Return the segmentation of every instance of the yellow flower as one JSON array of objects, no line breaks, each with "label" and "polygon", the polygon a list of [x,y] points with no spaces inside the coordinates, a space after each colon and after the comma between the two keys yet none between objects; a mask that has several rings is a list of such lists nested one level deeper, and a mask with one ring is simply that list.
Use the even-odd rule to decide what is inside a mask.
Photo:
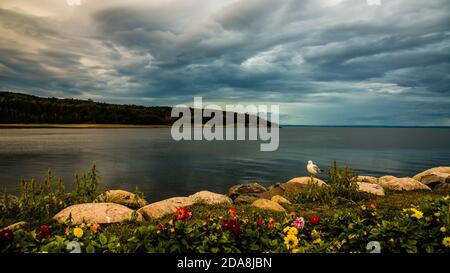
[{"label": "yellow flower", "polygon": [[446,232],[446,227],[444,226],[443,225],[440,229],[441,232],[444,233]]},{"label": "yellow flower", "polygon": [[287,232],[288,235],[297,235],[298,233],[298,232],[297,228],[293,227],[290,227]]},{"label": "yellow flower", "polygon": [[366,206],[365,205],[361,205],[361,209],[364,210],[366,210]]},{"label": "yellow flower", "polygon": [[73,231],[73,233],[75,237],[80,238],[83,236],[83,231],[82,229],[77,227],[78,228],[74,228]]},{"label": "yellow flower", "polygon": [[173,225],[173,220],[171,219],[168,223],[169,225]]},{"label": "yellow flower", "polygon": [[295,235],[291,234],[289,234],[284,238],[284,242],[286,246],[287,250],[295,248],[298,244],[298,239]]},{"label": "yellow flower", "polygon": [[283,229],[283,233],[287,233],[290,229],[290,227],[288,226]]},{"label": "yellow flower", "polygon": [[443,200],[448,200],[449,199],[449,195],[445,195],[447,196],[443,197]]},{"label": "yellow flower", "polygon": [[318,244],[319,244],[323,241],[319,238],[317,238],[317,239],[313,241],[313,243]]},{"label": "yellow flower", "polygon": [[175,229],[174,228],[170,228],[170,232],[173,233],[175,232]]},{"label": "yellow flower", "polygon": [[413,211],[412,217],[414,217],[418,219],[421,219],[423,216],[423,212],[420,211],[414,208],[411,208],[412,213]]},{"label": "yellow flower", "polygon": [[318,238],[319,236],[320,238],[320,233],[314,229],[311,231],[311,237],[314,239]]},{"label": "yellow flower", "polygon": [[447,247],[450,247],[450,237],[446,237],[442,240],[442,244]]}]

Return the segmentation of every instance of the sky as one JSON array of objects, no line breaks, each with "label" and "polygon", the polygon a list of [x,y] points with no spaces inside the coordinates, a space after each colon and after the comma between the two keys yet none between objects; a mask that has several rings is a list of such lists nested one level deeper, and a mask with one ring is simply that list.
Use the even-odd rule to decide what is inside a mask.
[{"label": "sky", "polygon": [[71,97],[112,103],[150,105],[162,105],[193,104],[194,96],[202,96],[204,104],[276,104],[280,106],[280,124],[325,125],[369,125],[450,126],[450,0],[307,0],[303,1],[285,0],[22,0],[0,0],[0,89],[48,97]]}]

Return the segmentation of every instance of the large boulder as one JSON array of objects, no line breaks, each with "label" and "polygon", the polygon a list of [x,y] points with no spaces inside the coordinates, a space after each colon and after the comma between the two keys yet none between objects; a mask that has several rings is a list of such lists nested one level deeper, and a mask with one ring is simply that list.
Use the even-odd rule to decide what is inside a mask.
[{"label": "large boulder", "polygon": [[263,209],[266,210],[271,210],[275,211],[284,212],[285,210],[281,205],[273,201],[261,198],[254,201],[251,205],[257,208]]},{"label": "large boulder", "polygon": [[281,205],[282,204],[291,204],[291,202],[284,197],[279,195],[276,195],[271,198],[271,201],[273,201]]},{"label": "large boulder", "polygon": [[[291,183],[297,183],[304,184],[306,185],[310,183],[311,179],[311,177],[297,177],[292,179],[286,182]],[[317,183],[318,186],[326,186],[327,184],[323,181],[317,178],[313,178],[313,181]]]},{"label": "large boulder", "polygon": [[261,198],[270,199],[274,196],[278,195],[282,196],[289,192],[289,193],[293,193],[304,192],[307,188],[307,184],[305,184],[294,182],[287,182],[285,183],[278,183],[269,187],[267,191],[259,194],[257,195]]},{"label": "large boulder", "polygon": [[211,192],[209,191],[201,191],[189,196],[195,203],[198,202],[204,202],[208,204],[216,204],[223,203],[232,204],[232,201],[228,196]]},{"label": "large boulder", "polygon": [[450,167],[448,166],[442,166],[440,167],[435,167],[424,171],[414,176],[413,178],[419,181],[421,181],[424,176],[435,173],[443,173],[450,174]]},{"label": "large boulder", "polygon": [[383,184],[397,178],[397,177],[389,175],[387,175],[385,176],[379,177],[378,180],[378,184],[382,185]]},{"label": "large boulder", "polygon": [[420,182],[421,182],[428,186],[432,188],[434,188],[439,185],[445,183],[450,183],[450,174],[446,173],[442,173],[435,172],[422,176]]},{"label": "large boulder", "polygon": [[138,212],[143,215],[145,219],[156,219],[175,212],[178,208],[183,207],[191,206],[195,203],[193,198],[185,197],[174,197],[168,199],[153,203],[145,206],[139,209]]},{"label": "large boulder", "polygon": [[240,195],[235,199],[233,200],[234,204],[250,204],[254,202],[255,200],[259,199],[259,197],[247,195]]},{"label": "large boulder", "polygon": [[400,191],[404,190],[408,191],[415,190],[431,190],[428,186],[412,178],[408,177],[403,177],[405,178],[397,178],[386,181],[380,182],[380,185],[385,188],[392,190],[396,190]]},{"label": "large boulder", "polygon": [[380,196],[384,196],[385,195],[383,187],[377,184],[370,183],[366,182],[357,182],[358,188],[358,189],[360,192],[364,192]]},{"label": "large boulder", "polygon": [[85,203],[70,206],[64,209],[54,216],[54,219],[60,223],[66,223],[70,217],[73,224],[80,224],[84,223],[91,224],[99,224],[114,223],[132,220],[138,221],[142,221],[144,218],[133,210],[125,206],[119,204],[111,203]]},{"label": "large boulder", "polygon": [[259,184],[260,183],[249,183],[245,184],[241,184],[233,186],[229,189],[227,194],[230,198],[234,200],[235,199],[240,195],[245,195],[256,196],[261,193],[262,193],[268,190],[267,189]]},{"label": "large boulder", "polygon": [[373,176],[358,176],[357,179],[358,182],[363,182],[375,184],[378,184],[378,178],[377,178]]},{"label": "large boulder", "polygon": [[444,183],[437,185],[434,189],[434,190],[439,191],[450,191],[450,183]]},{"label": "large boulder", "polygon": [[146,200],[139,196],[133,193],[127,191],[121,190],[110,190],[98,196],[94,202],[105,203],[115,203],[123,205],[132,208],[139,208],[144,206],[147,204]]}]

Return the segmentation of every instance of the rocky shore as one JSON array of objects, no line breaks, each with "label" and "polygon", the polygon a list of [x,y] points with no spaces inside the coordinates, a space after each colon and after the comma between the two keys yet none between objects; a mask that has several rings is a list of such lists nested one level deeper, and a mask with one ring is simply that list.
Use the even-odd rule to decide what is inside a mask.
[{"label": "rocky shore", "polygon": [[[201,191],[186,197],[174,197],[153,203],[149,203],[143,198],[133,193],[122,190],[110,190],[100,195],[91,203],[78,204],[67,207],[55,215],[53,219],[60,223],[70,221],[74,224],[101,224],[116,223],[130,220],[134,221],[155,220],[174,213],[179,207],[188,207],[196,203],[213,204],[226,203],[230,205],[235,204],[246,204],[261,209],[282,212],[286,211],[285,207],[290,204],[286,194],[305,191],[312,180],[319,187],[327,187],[328,183],[317,178],[305,177],[296,177],[282,183],[277,183],[267,188],[257,183],[240,184],[230,187],[226,195],[207,191]],[[416,190],[435,191],[442,189],[450,189],[450,167],[436,167],[424,171],[412,177],[403,177],[399,178],[389,175],[380,177],[366,176],[357,176],[358,191],[379,196],[385,196],[385,190],[396,191],[412,191]],[[25,223],[19,222],[6,228],[13,230],[21,227]]]}]

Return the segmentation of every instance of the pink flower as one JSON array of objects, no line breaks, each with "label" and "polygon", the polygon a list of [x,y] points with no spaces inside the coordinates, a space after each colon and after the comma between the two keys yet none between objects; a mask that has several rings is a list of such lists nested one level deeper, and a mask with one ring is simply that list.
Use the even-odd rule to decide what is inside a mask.
[{"label": "pink flower", "polygon": [[298,217],[293,221],[293,225],[299,230],[303,229],[304,225],[305,225],[305,221],[303,217]]}]

